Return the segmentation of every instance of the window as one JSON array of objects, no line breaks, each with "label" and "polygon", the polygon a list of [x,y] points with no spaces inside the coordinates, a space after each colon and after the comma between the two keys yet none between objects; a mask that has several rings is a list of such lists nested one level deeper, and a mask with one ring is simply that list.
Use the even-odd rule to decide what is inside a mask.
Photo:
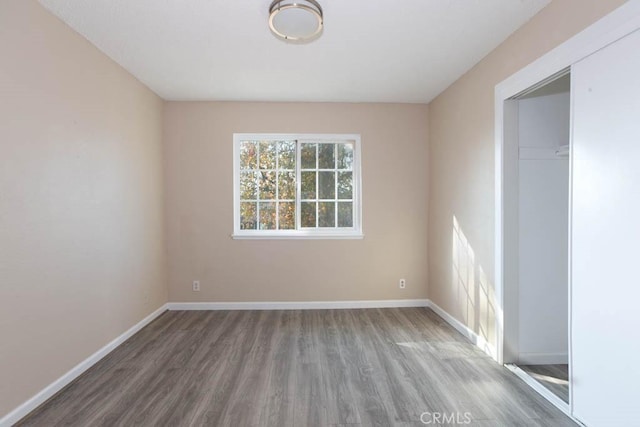
[{"label": "window", "polygon": [[360,135],[304,135],[234,134],[234,238],[361,238],[360,167]]}]

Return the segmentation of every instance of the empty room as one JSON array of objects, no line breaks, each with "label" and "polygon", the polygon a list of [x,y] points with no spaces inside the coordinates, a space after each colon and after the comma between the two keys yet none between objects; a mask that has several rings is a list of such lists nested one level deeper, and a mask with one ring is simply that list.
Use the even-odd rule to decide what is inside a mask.
[{"label": "empty room", "polygon": [[0,0],[0,426],[271,426],[278,427],[419,426],[571,426],[608,427],[640,425],[637,255],[640,238],[640,0],[251,0]]}]

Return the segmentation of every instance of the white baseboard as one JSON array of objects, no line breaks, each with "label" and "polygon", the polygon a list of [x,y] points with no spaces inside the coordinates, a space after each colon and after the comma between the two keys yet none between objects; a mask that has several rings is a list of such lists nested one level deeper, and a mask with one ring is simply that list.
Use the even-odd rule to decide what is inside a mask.
[{"label": "white baseboard", "polygon": [[518,363],[522,365],[535,365],[558,364],[568,364],[568,353],[520,353],[518,359]]},{"label": "white baseboard", "polygon": [[109,343],[100,349],[52,383],[28,400],[0,419],[0,427],[9,427],[23,418],[91,367],[103,358],[117,347],[167,310],[167,305],[166,303]]},{"label": "white baseboard", "polygon": [[497,360],[497,354],[495,346],[487,341],[485,338],[479,335],[472,330],[432,301],[429,301],[429,306],[432,310],[446,321],[450,325],[468,339],[476,346],[485,352],[495,360]]},{"label": "white baseboard", "polygon": [[377,308],[412,307],[428,307],[431,302],[427,299],[404,299],[400,300],[365,300],[343,301],[309,301],[287,302],[176,302],[167,304],[169,310],[298,310],[321,309],[344,309]]},{"label": "white baseboard", "polygon": [[428,299],[402,299],[400,300],[364,300],[342,301],[258,302],[184,302],[168,303],[162,306],[125,332],[86,359],[27,401],[2,418],[0,422],[0,427],[8,427],[20,420],[63,388],[133,335],[156,318],[166,310],[281,310],[338,309],[383,308],[422,307],[430,308],[450,325],[473,343],[495,359],[495,348],[465,325]]}]

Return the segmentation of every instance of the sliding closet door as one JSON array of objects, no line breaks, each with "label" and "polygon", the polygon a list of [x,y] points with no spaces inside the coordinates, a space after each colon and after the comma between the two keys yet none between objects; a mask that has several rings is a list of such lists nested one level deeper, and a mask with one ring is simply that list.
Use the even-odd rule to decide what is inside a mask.
[{"label": "sliding closet door", "polygon": [[635,32],[574,65],[572,70],[573,123],[572,288],[572,327],[573,415],[590,427],[640,426],[640,32]]}]

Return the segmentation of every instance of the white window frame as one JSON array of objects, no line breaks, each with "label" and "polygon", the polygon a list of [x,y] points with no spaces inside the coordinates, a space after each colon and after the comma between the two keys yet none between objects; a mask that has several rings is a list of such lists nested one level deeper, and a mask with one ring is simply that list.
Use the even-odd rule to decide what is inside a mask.
[{"label": "white window frame", "polygon": [[[360,239],[364,237],[362,229],[362,194],[361,161],[361,138],[359,134],[284,134],[262,133],[233,133],[233,199],[234,231],[232,235],[233,239]],[[295,140],[299,143],[309,142],[328,143],[336,143],[348,141],[354,141],[353,182],[353,227],[347,228],[330,228],[300,229],[301,179],[300,148],[296,147],[296,230],[240,230],[240,142],[248,140]]]}]

